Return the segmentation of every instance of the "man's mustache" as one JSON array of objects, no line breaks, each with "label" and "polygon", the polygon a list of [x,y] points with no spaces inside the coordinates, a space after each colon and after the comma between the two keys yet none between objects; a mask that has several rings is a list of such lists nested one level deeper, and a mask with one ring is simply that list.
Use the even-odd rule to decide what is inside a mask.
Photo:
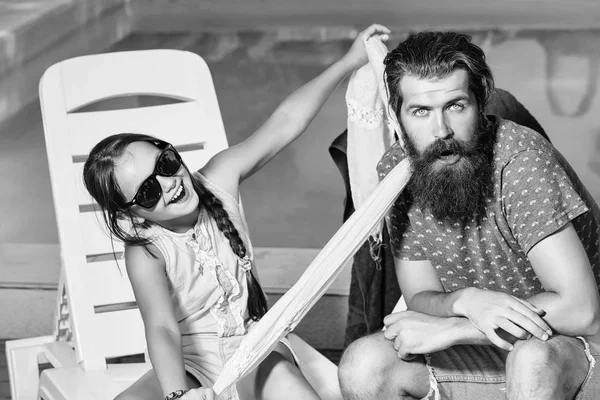
[{"label": "man's mustache", "polygon": [[464,156],[469,154],[468,147],[464,142],[451,138],[447,139],[437,140],[425,149],[425,150],[419,158],[423,161],[428,162],[432,162],[436,160],[442,156],[450,153],[459,155]]}]

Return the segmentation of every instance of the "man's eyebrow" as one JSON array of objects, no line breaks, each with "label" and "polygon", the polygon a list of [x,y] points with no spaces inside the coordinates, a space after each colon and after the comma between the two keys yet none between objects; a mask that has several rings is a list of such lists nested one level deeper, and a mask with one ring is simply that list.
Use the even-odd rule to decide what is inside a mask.
[{"label": "man's eyebrow", "polygon": [[[461,94],[447,101],[444,105],[446,105],[454,103],[458,101],[470,101],[470,97],[468,95],[462,94]],[[429,105],[425,105],[417,103],[413,103],[415,104],[408,104],[407,107],[408,110],[417,109],[431,110],[433,107]]]},{"label": "man's eyebrow", "polygon": [[416,103],[414,104],[412,104],[408,105],[407,109],[409,110],[414,109],[422,109],[429,110],[433,108],[430,106],[423,105]]},{"label": "man's eyebrow", "polygon": [[458,101],[470,101],[470,96],[469,96],[465,94],[460,94],[462,95],[458,95],[452,99],[447,102],[446,104],[454,103]]}]

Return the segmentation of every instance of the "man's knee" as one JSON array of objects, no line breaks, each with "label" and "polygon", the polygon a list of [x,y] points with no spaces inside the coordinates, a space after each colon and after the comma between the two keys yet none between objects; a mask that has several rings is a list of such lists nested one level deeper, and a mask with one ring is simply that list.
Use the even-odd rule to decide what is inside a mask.
[{"label": "man's knee", "polygon": [[528,340],[517,341],[507,359],[506,369],[507,377],[507,388],[510,399],[511,393],[526,389],[530,392],[542,392],[547,391],[553,393],[561,392],[565,394],[573,394],[579,387],[586,375],[587,367],[587,359],[581,342],[575,338],[557,335],[546,341],[540,340],[534,337]]},{"label": "man's knee", "polygon": [[344,353],[339,365],[338,375],[343,396],[347,400],[358,400],[392,398],[403,396],[424,397],[429,389],[429,381],[427,368],[424,363],[417,360],[408,363],[399,359],[391,342],[385,339],[382,333],[378,333],[359,339],[351,344]]},{"label": "man's knee", "polygon": [[390,368],[389,364],[395,361],[396,355],[392,346],[385,339],[382,334],[377,333],[372,335],[361,338],[353,342],[345,351],[339,363],[338,375],[341,389],[345,399],[349,400],[368,399],[373,398],[373,395],[378,392],[380,388],[386,381],[385,374]]},{"label": "man's knee", "polygon": [[514,343],[514,348],[510,353],[507,359],[507,369],[516,368],[522,369],[527,367],[534,368],[547,365],[551,366],[559,361],[558,358],[558,342],[550,340],[548,341],[543,341],[533,337],[531,339],[518,341]]}]

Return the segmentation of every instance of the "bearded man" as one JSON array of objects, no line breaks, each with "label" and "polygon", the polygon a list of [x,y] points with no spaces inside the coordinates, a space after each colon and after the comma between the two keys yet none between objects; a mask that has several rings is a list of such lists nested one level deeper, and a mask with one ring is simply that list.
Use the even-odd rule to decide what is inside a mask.
[{"label": "bearded man", "polygon": [[402,141],[394,145],[382,159],[378,167],[381,178],[407,156],[413,168],[413,177],[386,219],[397,275],[408,310],[385,317],[385,331],[362,338],[349,345],[340,362],[339,379],[345,399],[600,399],[600,373],[595,365],[600,358],[600,209],[561,154],[537,132],[508,120],[484,115],[484,108],[495,83],[483,52],[468,36],[451,32],[425,32],[412,35],[390,52],[384,61],[390,106],[400,121]]}]

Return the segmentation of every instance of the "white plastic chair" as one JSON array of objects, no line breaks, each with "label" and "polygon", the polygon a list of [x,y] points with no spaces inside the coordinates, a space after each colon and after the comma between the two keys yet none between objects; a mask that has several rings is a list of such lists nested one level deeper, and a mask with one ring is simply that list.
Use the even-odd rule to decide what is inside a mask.
[{"label": "white plastic chair", "polygon": [[[210,157],[228,146],[211,74],[204,60],[194,53],[176,50],[145,50],[78,57],[55,64],[46,71],[40,83],[40,94],[53,197],[58,228],[62,264],[54,335],[13,341],[6,344],[12,398],[16,400],[40,398],[49,399],[111,399],[131,384],[150,368],[150,363],[107,364],[107,359],[144,353],[146,346],[143,325],[122,260],[118,263],[123,243],[110,241],[101,222],[102,217],[83,185],[82,168],[91,147],[107,135],[122,132],[140,132],[163,138],[176,146],[192,171],[200,168]],[[341,399],[337,377],[337,367],[298,337],[292,334],[291,341],[300,358],[301,369],[323,399]],[[106,100],[145,95],[174,99],[174,103],[135,108],[91,111],[93,104]],[[49,362],[53,368],[44,370],[39,377],[38,362]]]}]

